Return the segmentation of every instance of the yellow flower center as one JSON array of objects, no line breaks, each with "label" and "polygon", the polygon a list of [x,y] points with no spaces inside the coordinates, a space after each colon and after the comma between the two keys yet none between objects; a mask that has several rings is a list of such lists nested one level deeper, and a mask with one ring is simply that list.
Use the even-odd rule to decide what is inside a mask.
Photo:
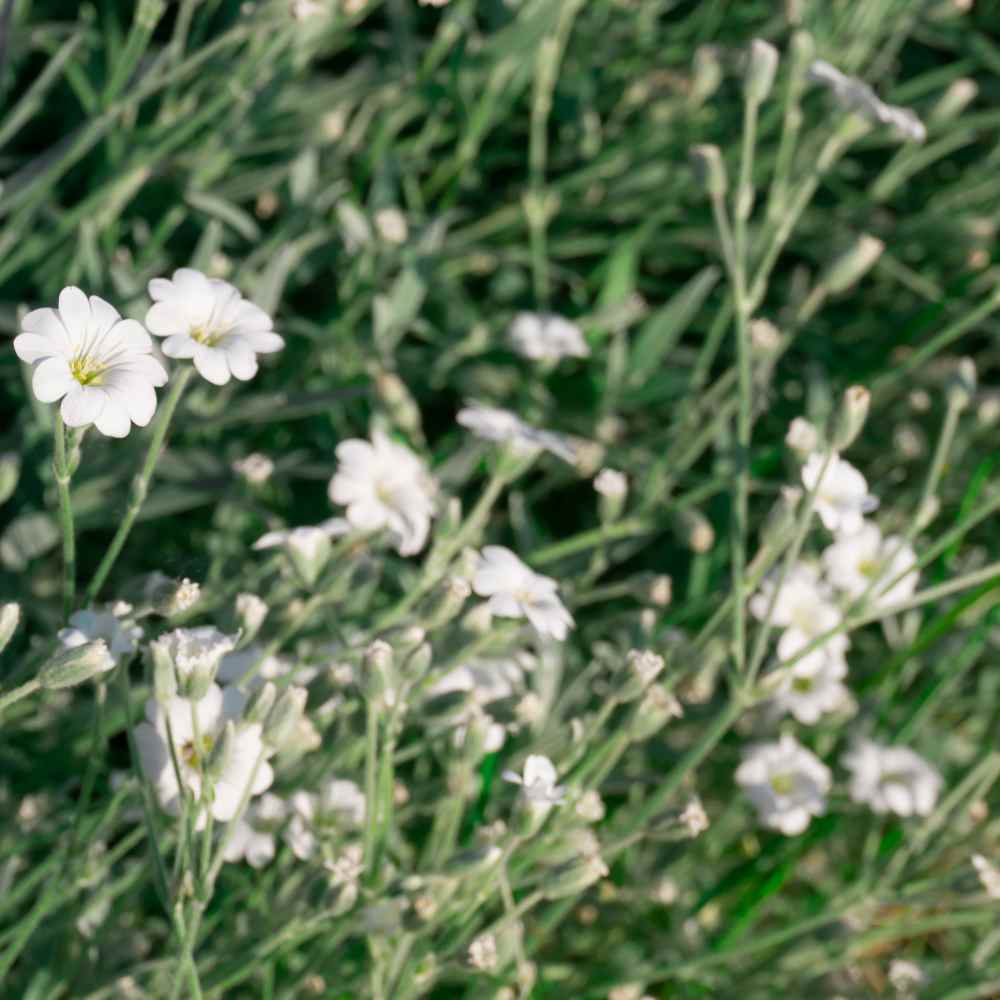
[{"label": "yellow flower center", "polygon": [[197,342],[206,346],[215,346],[222,338],[223,332],[207,326],[196,326],[191,329],[190,334],[191,338]]},{"label": "yellow flower center", "polygon": [[201,738],[201,747],[199,748],[193,740],[184,743],[181,749],[180,755],[183,761],[191,767],[195,769],[200,769],[203,761],[208,757],[212,750],[214,745],[214,739],[211,735],[206,735]]},{"label": "yellow flower center", "polygon": [[73,378],[80,384],[84,386],[101,385],[107,366],[91,358],[84,354],[73,358],[69,363],[70,372]]},{"label": "yellow flower center", "polygon": [[791,775],[787,774],[780,774],[772,777],[770,783],[773,790],[777,795],[786,796],[792,793],[794,789],[794,781]]},{"label": "yellow flower center", "polygon": [[814,686],[814,682],[812,678],[808,677],[796,677],[792,683],[792,687],[795,692],[804,694],[810,692]]},{"label": "yellow flower center", "polygon": [[874,578],[877,574],[879,570],[879,564],[876,560],[870,559],[863,559],[858,565],[859,572],[866,577],[870,578]]}]

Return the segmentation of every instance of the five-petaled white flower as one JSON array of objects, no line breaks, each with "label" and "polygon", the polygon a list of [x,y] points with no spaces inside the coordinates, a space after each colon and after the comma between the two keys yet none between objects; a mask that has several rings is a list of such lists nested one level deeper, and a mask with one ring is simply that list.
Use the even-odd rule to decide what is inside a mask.
[{"label": "five-petaled white flower", "polygon": [[123,602],[118,602],[100,609],[95,608],[79,610],[70,616],[68,628],[61,629],[57,636],[65,647],[76,647],[97,639],[105,640],[110,654],[117,663],[133,654],[142,635],[142,628],[124,619],[133,608]]},{"label": "five-petaled white flower", "polygon": [[507,410],[474,402],[470,402],[457,413],[457,422],[485,440],[508,444],[515,454],[527,455],[544,450],[571,464],[576,462],[576,451],[564,436],[555,432],[536,428],[524,422],[521,418]]},{"label": "five-petaled white flower", "polygon": [[361,531],[390,530],[400,555],[414,555],[422,549],[427,539],[435,506],[436,485],[422,460],[405,446],[392,440],[382,431],[374,430],[371,441],[352,439],[340,443],[335,451],[340,465],[329,483],[328,494],[332,503],[347,506],[346,516],[352,527]]},{"label": "five-petaled white flower", "polygon": [[790,714],[803,725],[815,725],[823,714],[837,710],[850,702],[850,693],[842,682],[847,675],[847,663],[842,655],[821,647],[805,655],[787,667],[779,663],[764,679],[765,686],[771,691],[773,704],[781,712]]},{"label": "five-petaled white flower", "polygon": [[82,427],[94,424],[103,435],[119,438],[127,436],[132,424],[147,426],[156,409],[155,387],[165,385],[168,373],[152,354],[152,341],[143,326],[133,319],[123,319],[113,306],[96,296],[88,296],[77,287],[67,287],[60,292],[58,309],[42,308],[28,313],[21,322],[22,333],[14,339],[14,349],[21,360],[34,366],[32,384],[35,396],[44,403],[62,399],[60,414],[67,427]]},{"label": "five-petaled white flower", "polygon": [[[196,825],[200,830],[207,820],[208,811],[216,820],[227,822],[235,817],[245,796],[262,794],[273,782],[273,770],[267,761],[260,723],[249,723],[242,719],[246,698],[238,689],[211,684],[203,698],[196,701],[176,695],[162,704],[151,698],[146,704],[146,720],[136,727],[135,733],[142,769],[150,781],[164,810],[176,816],[181,810],[181,784],[196,801]],[[226,724],[231,721],[235,724],[234,738],[222,760],[213,760],[213,749],[225,737]],[[210,780],[212,788],[210,800],[202,801],[202,793]],[[210,766],[216,772],[209,778]]]},{"label": "five-petaled white flower", "polygon": [[224,385],[233,377],[240,380],[252,380],[258,369],[256,354],[276,352],[284,347],[284,341],[273,329],[273,322],[266,312],[243,297],[237,288],[221,279],[211,278],[192,268],[179,268],[170,279],[156,278],[149,282],[149,293],[154,302],[147,314],[146,325],[151,333],[164,339],[162,352],[170,358],[191,359],[199,374],[213,384]]},{"label": "five-petaled white flower", "polygon": [[833,533],[852,534],[860,530],[864,523],[864,515],[878,507],[877,500],[869,494],[866,479],[854,466],[833,453],[828,460],[820,453],[814,453],[808,458],[801,471],[802,481],[807,490],[815,492],[814,507],[825,527]]},{"label": "five-petaled white flower", "polygon": [[509,337],[515,349],[522,355],[533,360],[548,360],[557,361],[565,357],[588,357],[590,352],[581,330],[576,324],[559,315],[522,312],[515,316],[509,331]]},{"label": "five-petaled white flower", "polygon": [[270,793],[266,793],[250,803],[243,816],[235,821],[231,828],[226,831],[227,840],[223,856],[228,863],[244,860],[254,868],[261,868],[273,859],[275,852],[275,834],[287,815],[287,806],[283,799]]},{"label": "five-petaled white flower", "polygon": [[843,764],[851,772],[850,795],[855,802],[867,804],[874,812],[881,814],[891,812],[904,817],[915,815],[926,816],[933,810],[943,784],[942,776],[924,758],[908,747],[877,744],[868,740],[860,740],[843,758]]},{"label": "five-petaled white flower", "polygon": [[312,857],[323,839],[360,828],[364,822],[366,813],[366,802],[364,794],[354,782],[341,779],[331,779],[320,790],[318,794],[302,791],[295,792],[290,798],[291,820],[285,831],[285,839],[293,853],[303,861]]},{"label": "five-petaled white flower", "polygon": [[802,833],[808,826],[813,816],[822,815],[826,808],[826,795],[831,785],[831,772],[818,758],[787,733],[777,742],[761,744],[751,748],[734,775],[757,810],[763,824],[790,836]]},{"label": "five-petaled white flower", "polygon": [[561,804],[565,799],[565,787],[557,784],[557,775],[554,765],[547,757],[540,755],[529,755],[525,760],[522,775],[510,770],[503,771],[504,780],[521,786],[524,797],[532,804],[543,805]]},{"label": "five-petaled white flower", "polygon": [[869,590],[868,603],[875,607],[885,607],[904,601],[913,595],[918,582],[917,557],[912,547],[900,536],[883,537],[877,525],[867,521],[857,533],[839,538],[823,552],[823,562],[831,584],[855,600]]},{"label": "five-petaled white flower", "polygon": [[509,549],[499,546],[485,546],[480,556],[473,580],[473,588],[478,595],[488,598],[488,606],[491,613],[499,617],[526,618],[540,635],[549,635],[560,641],[565,639],[574,624],[572,617],[558,597],[556,581],[536,573],[527,566]]}]

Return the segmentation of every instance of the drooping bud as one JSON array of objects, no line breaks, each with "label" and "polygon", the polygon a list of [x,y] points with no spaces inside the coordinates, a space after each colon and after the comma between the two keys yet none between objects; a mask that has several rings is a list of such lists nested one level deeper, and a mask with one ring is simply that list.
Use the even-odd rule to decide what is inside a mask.
[{"label": "drooping bud", "polygon": [[766,100],[772,90],[779,59],[778,51],[773,45],[761,39],[755,39],[750,43],[744,80],[744,91],[747,101],[758,104]]},{"label": "drooping bud", "polygon": [[20,606],[16,603],[10,602],[0,605],[0,653],[6,648],[18,626],[20,619]]},{"label": "drooping bud", "polygon": [[602,524],[609,524],[615,522],[621,514],[627,498],[628,490],[628,482],[624,474],[611,468],[603,468],[593,482],[593,486],[599,497],[599,513]]},{"label": "drooping bud", "polygon": [[702,144],[691,147],[689,154],[691,162],[696,174],[709,196],[713,198],[720,198],[724,196],[728,187],[726,172],[719,148],[714,145]]},{"label": "drooping bud", "polygon": [[294,736],[299,723],[303,716],[308,693],[304,687],[290,686],[281,695],[268,715],[263,732],[263,743],[276,750],[282,750]]},{"label": "drooping bud", "polygon": [[55,690],[75,686],[113,669],[115,665],[115,661],[102,638],[76,646],[62,649],[43,665],[38,675],[38,680],[42,687],[49,690]]},{"label": "drooping bud", "polygon": [[855,440],[865,424],[870,404],[870,393],[865,387],[857,385],[848,388],[844,394],[835,420],[832,443],[834,450],[839,452],[847,449]]}]

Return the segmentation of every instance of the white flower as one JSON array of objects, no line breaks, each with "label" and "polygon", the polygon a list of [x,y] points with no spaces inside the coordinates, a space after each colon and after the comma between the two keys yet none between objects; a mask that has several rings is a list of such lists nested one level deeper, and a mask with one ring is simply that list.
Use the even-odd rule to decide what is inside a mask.
[{"label": "white flower", "polygon": [[910,109],[888,104],[879,99],[871,87],[857,79],[846,75],[824,60],[815,60],[809,67],[808,76],[811,81],[822,84],[830,90],[838,104],[846,110],[853,111],[874,122],[889,125],[908,138],[922,143],[926,137],[926,128],[915,113]]},{"label": "white flower", "polygon": [[888,970],[888,979],[894,990],[900,995],[908,997],[916,997],[916,991],[928,983],[927,976],[917,963],[910,960],[897,958],[891,961]]},{"label": "white flower", "polygon": [[237,820],[227,832],[228,838],[224,854],[225,861],[234,862],[245,859],[253,868],[261,868],[273,859],[275,852],[275,833],[286,817],[287,809],[285,802],[276,795],[267,793],[249,804],[243,817]]},{"label": "white flower", "polygon": [[14,349],[21,360],[34,366],[32,385],[35,396],[42,402],[62,401],[60,413],[67,427],[83,427],[93,423],[103,435],[120,438],[127,435],[132,424],[147,426],[156,409],[155,387],[165,385],[168,374],[152,354],[152,340],[136,320],[123,319],[111,305],[96,296],[87,296],[77,287],[66,287],[60,293],[58,310],[43,308],[28,313],[21,322],[22,333],[14,339]]},{"label": "white flower", "polygon": [[57,636],[66,648],[76,647],[97,639],[105,640],[109,652],[116,663],[134,654],[143,630],[135,624],[123,622],[123,618],[131,609],[130,605],[119,603],[100,610],[92,608],[74,612],[69,619],[69,627],[60,630]]},{"label": "white flower", "polygon": [[796,417],[791,422],[785,437],[785,443],[794,453],[805,457],[815,452],[820,443],[820,436],[816,427],[809,421],[801,417]]},{"label": "white flower", "polygon": [[536,573],[528,567],[509,549],[499,546],[486,546],[481,553],[473,580],[473,588],[478,595],[489,598],[488,605],[491,613],[499,617],[526,618],[541,635],[548,635],[563,641],[574,624],[572,617],[561,602],[557,594],[557,585],[554,580]]},{"label": "white flower", "polygon": [[626,477],[619,471],[609,468],[605,468],[598,474],[593,483],[594,488],[597,493],[610,499],[623,499],[627,494],[628,486]]},{"label": "white flower", "polygon": [[992,899],[1000,900],[1000,870],[981,854],[974,854],[971,859],[980,881],[987,895]]},{"label": "white flower", "polygon": [[735,777],[757,810],[764,825],[790,836],[802,833],[808,826],[813,816],[821,815],[826,809],[826,795],[831,785],[831,772],[818,758],[786,733],[778,742],[757,745],[748,752]]},{"label": "white flower", "polygon": [[558,433],[535,428],[527,424],[514,414],[507,410],[478,403],[470,402],[456,414],[458,423],[470,430],[477,436],[486,440],[508,444],[515,454],[528,455],[540,450],[545,450],[571,464],[576,462],[576,452],[567,439]]},{"label": "white flower", "polygon": [[231,466],[234,472],[242,477],[251,485],[260,485],[266,482],[274,472],[274,461],[262,453],[255,452],[249,454],[243,458],[234,461]]},{"label": "white flower", "polygon": [[763,681],[771,689],[773,702],[779,711],[793,715],[796,720],[805,725],[815,725],[823,714],[837,710],[851,701],[849,691],[842,682],[847,674],[847,665],[842,655],[823,647],[807,654],[789,666],[778,665]]},{"label": "white flower", "polygon": [[151,645],[155,647],[172,662],[180,678],[186,679],[198,675],[214,678],[222,658],[235,647],[235,637],[224,634],[213,626],[200,626],[193,628],[178,628],[159,637]]},{"label": "white flower", "polygon": [[365,795],[356,784],[348,780],[334,779],[326,783],[318,794],[301,791],[294,793],[289,800],[292,812],[291,821],[285,831],[285,839],[293,853],[302,860],[307,860],[313,856],[321,840],[334,835],[359,828],[364,822],[366,811]]},{"label": "white flower", "polygon": [[709,820],[700,799],[696,796],[689,800],[679,817],[681,822],[685,827],[689,836],[693,839],[709,828]]},{"label": "white flower", "polygon": [[400,555],[415,555],[425,546],[433,514],[436,486],[423,461],[405,446],[394,441],[381,431],[375,430],[371,442],[359,439],[344,441],[336,449],[339,466],[329,485],[328,494],[333,503],[347,506],[346,518],[354,528],[361,531],[390,530]]},{"label": "white flower", "polygon": [[825,527],[833,533],[853,534],[863,526],[864,515],[877,508],[877,500],[869,495],[866,480],[856,468],[835,454],[831,456],[820,481],[820,475],[827,460],[821,453],[814,453],[808,458],[801,472],[802,481],[807,490],[815,492],[814,507]]},{"label": "white flower", "polygon": [[524,312],[516,314],[509,331],[509,337],[515,349],[524,356],[533,360],[550,360],[557,361],[565,357],[588,357],[590,352],[580,328],[574,323],[558,315]]},{"label": "white flower", "polygon": [[943,784],[942,776],[923,758],[911,749],[903,746],[880,745],[868,740],[861,740],[843,757],[843,763],[852,773],[850,795],[855,802],[867,804],[874,812],[881,814],[891,812],[904,817],[915,815],[926,816],[933,810]]},{"label": "white flower", "polygon": [[495,938],[490,934],[482,934],[474,939],[471,943],[468,950],[468,960],[470,965],[478,971],[491,972],[496,969],[498,962],[498,952]]},{"label": "white flower", "polygon": [[331,518],[317,525],[270,531],[261,536],[253,545],[253,549],[259,551],[277,547],[284,548],[296,569],[310,585],[314,582],[326,564],[331,548],[331,538],[343,536],[350,533],[351,525],[344,518]]},{"label": "white flower", "polygon": [[165,338],[162,352],[170,358],[191,359],[199,374],[213,384],[224,385],[233,377],[240,380],[251,380],[258,370],[256,354],[276,352],[284,347],[284,340],[274,332],[271,318],[260,308],[243,298],[238,289],[223,280],[209,277],[194,269],[182,268],[175,271],[171,279],[155,278],[149,282],[149,293],[154,302],[147,314],[146,324],[152,334]]},{"label": "white flower", "polygon": [[556,784],[557,776],[553,763],[546,757],[541,755],[529,755],[525,762],[522,776],[510,770],[503,771],[504,780],[521,786],[523,795],[529,803],[541,805],[561,804],[565,797],[565,787]]},{"label": "white flower", "polygon": [[[273,770],[267,762],[259,723],[250,724],[241,719],[246,697],[235,688],[212,684],[203,698],[196,701],[176,696],[161,705],[151,698],[146,704],[146,720],[136,727],[135,733],[142,769],[153,786],[161,806],[171,814],[179,814],[181,807],[181,783],[200,803],[214,747],[223,737],[227,721],[235,722],[235,739],[212,783],[213,793],[210,802],[203,802],[197,812],[197,829],[204,827],[209,810],[216,820],[227,822],[234,818],[248,789],[252,796],[266,792],[273,780]],[[167,723],[174,744],[171,754]],[[180,784],[174,768],[174,758],[179,769]]]},{"label": "white flower", "polygon": [[[869,602],[874,607],[884,607],[903,602],[913,595],[918,583],[917,558],[913,548],[900,536],[883,537],[877,525],[867,521],[857,533],[839,538],[823,552],[823,563],[831,584],[853,599],[859,598],[871,587]],[[885,585],[905,573],[899,581],[885,590]]]},{"label": "white flower", "polygon": [[376,211],[374,218],[375,226],[379,234],[386,242],[394,244],[401,244],[405,242],[408,236],[408,228],[406,219],[402,212],[396,207],[388,207]]},{"label": "white flower", "polygon": [[323,862],[324,868],[331,874],[330,883],[334,886],[355,886],[364,871],[363,858],[363,847],[359,844],[349,844],[342,853],[333,860],[327,860]]}]

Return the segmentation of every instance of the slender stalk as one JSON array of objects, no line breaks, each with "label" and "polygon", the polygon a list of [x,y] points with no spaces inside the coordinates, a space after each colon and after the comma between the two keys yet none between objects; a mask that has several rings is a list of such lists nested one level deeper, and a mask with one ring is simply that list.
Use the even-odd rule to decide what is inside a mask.
[{"label": "slender stalk", "polygon": [[8,691],[0,696],[0,713],[10,705],[32,694],[40,689],[41,685],[37,678],[34,678],[21,685]]},{"label": "slender stalk", "polygon": [[59,515],[62,538],[64,574],[63,589],[63,618],[68,618],[72,611],[75,603],[75,583],[76,569],[75,540],[72,505],[70,491],[71,471],[67,460],[66,441],[66,432],[60,411],[56,408],[54,422],[54,448],[53,469],[59,497]]},{"label": "slender stalk", "polygon": [[161,453],[168,428],[181,397],[194,371],[192,367],[187,367],[179,373],[160,409],[142,468],[133,483],[126,512],[112,541],[86,591],[86,601],[89,605],[96,599],[126,541],[148,493],[148,489]]},{"label": "slender stalk", "polygon": [[367,707],[366,735],[365,777],[366,819],[364,837],[364,861],[366,877],[369,882],[373,876],[378,820],[377,784],[378,740],[380,722],[378,706],[373,699],[369,699]]}]

